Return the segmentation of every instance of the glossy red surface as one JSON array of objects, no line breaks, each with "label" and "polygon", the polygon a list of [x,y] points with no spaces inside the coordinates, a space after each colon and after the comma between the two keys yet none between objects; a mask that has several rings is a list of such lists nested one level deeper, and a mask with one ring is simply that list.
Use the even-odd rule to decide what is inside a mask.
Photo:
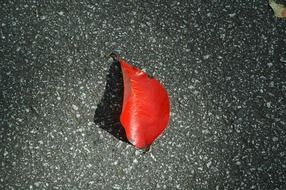
[{"label": "glossy red surface", "polygon": [[124,60],[119,60],[121,67],[123,75],[124,85],[124,95],[122,111],[120,118],[121,123],[125,129],[128,140],[137,148],[141,149],[143,148],[147,148],[157,139],[167,126],[169,121],[170,113],[170,105],[169,98],[167,92],[158,80],[149,77],[146,73],[142,71],[137,68],[130,65]]}]

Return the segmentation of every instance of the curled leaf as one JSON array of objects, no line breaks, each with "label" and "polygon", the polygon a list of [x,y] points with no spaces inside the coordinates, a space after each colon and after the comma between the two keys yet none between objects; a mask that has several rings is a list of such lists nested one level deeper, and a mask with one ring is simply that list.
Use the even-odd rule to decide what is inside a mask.
[{"label": "curled leaf", "polygon": [[169,121],[170,113],[170,105],[169,98],[167,92],[158,80],[150,77],[144,72],[137,68],[128,64],[125,60],[121,59],[116,55],[112,54],[111,56],[117,60],[120,64],[123,76],[124,86],[124,94],[122,110],[120,117],[120,121],[126,132],[127,139],[137,148],[142,149],[148,149],[153,142],[157,139],[167,126]]},{"label": "curled leaf", "polygon": [[279,4],[277,3],[273,0],[269,0],[269,6],[273,9],[274,13],[275,16],[279,18],[286,18],[286,8],[283,4]]}]

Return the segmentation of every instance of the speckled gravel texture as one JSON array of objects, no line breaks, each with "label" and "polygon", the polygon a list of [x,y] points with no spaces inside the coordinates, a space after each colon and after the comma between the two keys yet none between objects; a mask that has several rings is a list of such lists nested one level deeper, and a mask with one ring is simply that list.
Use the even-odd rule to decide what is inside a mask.
[{"label": "speckled gravel texture", "polygon": [[[136,0],[119,2],[114,0],[98,1],[3,1],[0,6],[0,82],[0,189],[123,189],[200,189],[237,189],[286,190],[286,21],[274,17],[273,13],[266,1],[222,1],[218,0],[204,1],[197,0],[185,1],[144,1]],[[111,64],[103,55],[115,50],[131,63],[159,79],[169,92],[172,107],[171,120],[169,126],[163,135],[153,145],[151,151],[143,154],[127,143],[117,138],[103,129],[106,122],[94,122],[95,111],[106,94],[112,98],[123,95],[115,89],[106,93],[106,88]],[[118,101],[113,104],[100,106],[118,109]]]}]

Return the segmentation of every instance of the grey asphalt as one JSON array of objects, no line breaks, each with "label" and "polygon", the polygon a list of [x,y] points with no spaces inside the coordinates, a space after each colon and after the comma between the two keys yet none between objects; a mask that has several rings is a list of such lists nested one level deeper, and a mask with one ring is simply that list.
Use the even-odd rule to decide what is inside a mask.
[{"label": "grey asphalt", "polygon": [[[217,0],[207,1],[194,0],[188,1],[145,1],[133,0],[120,2],[111,0],[101,1],[8,1],[1,1],[0,12],[0,189],[135,189],[216,189],[239,189],[286,190],[286,21],[274,17],[273,13],[266,1],[221,1]],[[118,65],[110,62],[103,56],[112,51],[116,51],[133,65],[142,69],[160,80],[170,95],[172,111],[170,123],[166,131],[154,144],[149,152],[143,154],[131,145],[121,135],[117,136],[120,126],[117,122],[122,94]]]}]

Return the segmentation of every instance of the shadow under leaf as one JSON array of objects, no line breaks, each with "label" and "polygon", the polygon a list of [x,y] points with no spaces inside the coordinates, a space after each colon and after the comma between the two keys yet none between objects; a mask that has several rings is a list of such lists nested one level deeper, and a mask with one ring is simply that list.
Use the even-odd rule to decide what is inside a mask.
[{"label": "shadow under leaf", "polygon": [[120,115],[122,107],[124,87],[123,82],[122,72],[119,63],[115,61],[111,65],[108,73],[106,79],[106,86],[104,94],[102,98],[95,111],[94,120],[95,124],[115,137],[120,140],[124,142],[129,143],[127,139],[125,131],[123,127],[120,122]]}]

